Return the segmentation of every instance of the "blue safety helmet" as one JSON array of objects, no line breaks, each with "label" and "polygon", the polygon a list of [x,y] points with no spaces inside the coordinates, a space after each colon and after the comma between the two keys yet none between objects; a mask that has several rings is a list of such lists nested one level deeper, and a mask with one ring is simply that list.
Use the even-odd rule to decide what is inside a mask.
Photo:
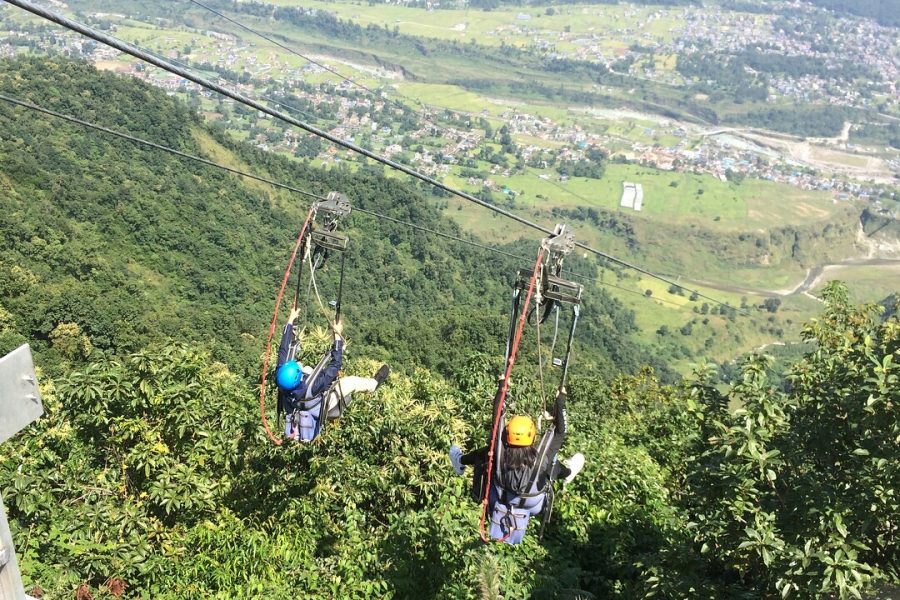
[{"label": "blue safety helmet", "polygon": [[293,360],[286,362],[277,369],[276,374],[276,382],[279,388],[284,391],[293,391],[299,387],[303,379],[303,373],[301,368],[297,361]]}]

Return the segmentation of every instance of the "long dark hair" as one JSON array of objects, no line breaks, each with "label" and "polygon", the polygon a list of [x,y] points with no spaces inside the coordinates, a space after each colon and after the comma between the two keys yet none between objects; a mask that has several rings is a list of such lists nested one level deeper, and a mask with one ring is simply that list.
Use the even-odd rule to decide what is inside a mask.
[{"label": "long dark hair", "polygon": [[533,444],[525,447],[513,446],[505,444],[501,456],[501,468],[505,470],[531,469],[537,458],[537,450]]}]

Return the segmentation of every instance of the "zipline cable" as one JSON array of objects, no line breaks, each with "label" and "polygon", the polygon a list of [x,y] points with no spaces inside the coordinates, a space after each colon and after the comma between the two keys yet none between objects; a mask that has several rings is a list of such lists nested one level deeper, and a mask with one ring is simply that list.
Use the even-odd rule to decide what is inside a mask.
[{"label": "zipline cable", "polygon": [[[542,416],[546,409],[546,395],[543,364],[543,356],[541,342],[541,333],[540,329],[541,319],[539,314],[535,320],[536,328],[536,340],[538,360],[538,368],[541,400],[542,404]],[[536,300],[536,313],[540,311],[541,298],[539,296]],[[540,290],[538,292],[540,295]]]},{"label": "zipline cable", "polygon": [[[339,73],[321,62],[314,60],[300,52],[273,39],[260,31],[242,23],[197,0],[189,0],[187,1],[201,7],[245,31],[255,35],[300,58],[318,66],[332,73],[348,83],[365,91],[377,98],[385,101],[402,110],[409,108],[401,102],[396,101],[383,94]],[[424,115],[420,115],[421,119],[433,128],[445,133],[457,135],[456,130],[438,123]],[[561,186],[550,180],[545,181],[564,192],[568,193],[581,200],[590,201],[578,194]],[[397,91],[398,96],[412,103],[426,106],[419,100],[410,98]],[[536,174],[540,172],[527,166],[525,168]]]},{"label": "zipline cable", "polygon": [[94,130],[99,131],[187,159],[220,169],[302,195],[309,198],[318,199],[324,199],[324,197],[263,177],[243,171],[193,155],[150,141],[140,138],[68,115],[44,108],[34,104],[4,95],[0,93],[0,100],[86,127]]},{"label": "zipline cable", "polygon": [[[4,1],[109,46],[161,68],[195,83],[306,131],[347,149],[413,177],[539,231],[551,235],[552,230],[509,211],[494,205],[466,192],[454,188],[393,160],[379,155],[352,142],[345,140],[284,113],[271,108],[247,96],[234,91],[152,55],[142,49],[127,43],[59,14],[36,5],[29,0],[2,0]],[[581,242],[575,242],[577,246],[591,253],[636,271],[691,292],[701,297],[749,316],[746,312],[683,285],[673,280],[593,248]]]},{"label": "zipline cable", "polygon": [[[76,124],[129,141],[152,148],[189,160],[257,181],[316,200],[327,200],[326,196],[312,193],[284,183],[244,171],[141,138],[33,104],[0,93],[0,99],[11,104]],[[385,215],[368,209],[353,207],[354,211],[398,224],[459,243],[465,244],[527,263],[529,259],[498,248]],[[651,301],[658,301],[679,307],[684,305],[662,298],[652,298],[639,291],[604,281],[595,281],[595,277],[575,272],[575,273],[597,284],[618,289],[641,297]]]},{"label": "zipline cable", "polygon": [[[254,180],[317,200],[327,200],[326,196],[312,193],[284,183],[250,173],[160,144],[109,128],[8,96],[0,93],[0,99],[11,104],[76,124],[129,141],[152,148],[189,160]],[[526,263],[529,259],[498,248],[392,217],[356,206],[353,210],[376,218],[385,220],[459,243],[465,244]],[[604,281],[594,281],[594,277],[574,272],[600,285],[615,288],[644,298],[651,301],[658,301],[679,307],[684,305],[662,298],[652,298],[639,291]]]},{"label": "zipline cable", "polygon": [[[317,61],[249,26],[197,0],[186,0],[191,3],[201,7],[241,29],[257,36],[296,56],[320,67],[332,73],[348,83],[361,89],[376,97],[402,109],[408,108],[402,103],[396,101],[377,91],[339,73],[321,62]],[[636,265],[630,265],[611,256],[602,254],[585,246],[578,244],[582,248],[593,252],[609,261],[618,263],[681,288],[683,287],[675,282],[667,280],[648,271],[641,271]],[[559,190],[589,204],[591,200],[551,180],[543,180]],[[456,131],[433,121],[422,115],[422,120],[432,127],[445,133],[456,135]],[[712,298],[699,294],[705,298],[726,306],[730,306]],[[538,171],[526,165],[526,169],[537,175]],[[401,97],[412,102],[414,100],[397,93]],[[693,292],[696,292],[688,288],[683,288]],[[743,313],[749,317],[748,313]]]},{"label": "zipline cable", "polygon": [[[351,78],[345,76],[320,61],[315,60],[291,47],[281,43],[258,30],[244,24],[197,0],[186,0],[201,7],[245,31],[249,32],[304,60],[316,65],[338,77],[342,80],[365,91],[378,99],[383,100],[402,110],[410,110],[407,106],[390,98],[385,94],[362,84]],[[445,133],[451,133],[455,135],[455,131],[432,120],[421,114],[421,119],[432,127]],[[407,97],[397,91],[397,95],[410,102],[425,106],[421,101]]]},{"label": "zipline cable", "polygon": [[[332,73],[348,83],[361,89],[376,97],[402,109],[408,108],[402,103],[394,100],[381,93],[340,74],[323,63],[315,60],[292,48],[273,39],[260,31],[224,14],[217,10],[197,0],[186,0],[189,2],[201,7],[241,29],[257,36],[298,57],[322,68]],[[557,189],[574,197],[590,204],[591,200],[549,179],[544,180]],[[422,115],[422,120],[433,128],[448,134],[456,135],[456,131]],[[611,284],[605,284],[634,294],[645,295],[640,292]],[[681,307],[680,304],[663,299],[657,298],[657,300]],[[527,165],[525,168],[534,174],[540,173]],[[401,98],[414,102],[415,101],[397,92]],[[521,260],[525,258],[504,253]],[[616,262],[609,257],[602,257],[609,261]],[[666,281],[681,288],[681,285]],[[706,298],[722,304],[718,301],[704,296]],[[283,106],[287,105],[274,101]],[[362,209],[355,209],[364,212]],[[407,224],[413,227],[416,225]],[[431,232],[443,235],[438,232]]]},{"label": "zipline cable", "polygon": [[[194,155],[189,154],[172,148],[65,114],[61,113],[21,100],[0,93],[0,100],[34,111],[70,122],[123,139],[169,153],[176,156],[229,172],[233,174],[254,180],[317,200],[327,200],[326,196],[309,192],[290,185],[234,168]],[[355,206],[352,211],[362,213],[445,238],[457,242],[466,244],[525,262],[529,260],[521,256],[487,245],[398,219],[370,210]]]},{"label": "zipline cable", "polygon": [[[259,94],[258,97],[268,102],[278,105],[287,110],[293,113],[302,115],[310,119],[321,121],[325,121],[325,119],[314,114],[302,110],[286,103],[265,95]],[[195,71],[205,72],[209,73],[209,69],[204,69],[198,65],[193,66],[187,63],[179,61],[175,59],[164,57],[157,52],[149,49],[144,50],[162,60],[166,60],[185,69],[192,69]],[[219,79],[234,83],[220,73],[213,71]],[[123,40],[114,36],[110,36],[123,43],[128,43]]]},{"label": "zipline cable", "polygon": [[466,244],[525,262],[529,260],[521,256],[502,250],[498,248],[486,245],[432,229],[397,219],[369,210],[354,206],[353,211],[362,213],[399,224],[428,233]]},{"label": "zipline cable", "polygon": [[467,193],[453,188],[435,179],[388,158],[383,157],[352,142],[345,140],[291,116],[266,106],[258,101],[154,56],[143,49],[130,44],[57,13],[36,5],[29,0],[2,0],[118,50],[170,72],[199,85],[283,121],[377,162],[498,213],[527,226],[547,234],[553,234],[552,230],[508,211]]},{"label": "zipline cable", "polygon": [[[346,82],[367,92],[376,98],[381,99],[403,110],[409,108],[402,103],[394,100],[381,93],[342,75],[321,62],[314,60],[294,49],[275,40],[256,29],[240,22],[236,19],[230,17],[197,0],[187,0],[190,2],[205,9],[230,23],[267,41],[288,52],[322,68],[334,74]],[[557,189],[572,196],[577,199],[590,204],[591,200],[556,182],[551,179],[543,179]],[[445,134],[458,135],[456,130],[438,123],[424,115],[420,115],[422,121]],[[407,101],[425,106],[421,101],[407,97],[396,90],[397,95]],[[537,170],[527,165],[524,168],[538,177],[541,173]]]}]

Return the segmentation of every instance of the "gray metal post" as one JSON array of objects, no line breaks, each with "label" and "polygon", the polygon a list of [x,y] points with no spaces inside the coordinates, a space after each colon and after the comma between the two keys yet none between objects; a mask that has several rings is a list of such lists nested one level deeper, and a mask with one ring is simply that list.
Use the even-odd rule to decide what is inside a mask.
[{"label": "gray metal post", "polygon": [[[26,344],[0,359],[0,443],[4,442],[41,416],[43,412],[38,385],[33,363],[30,347]],[[25,593],[4,506],[0,497],[0,600],[34,600]]]}]

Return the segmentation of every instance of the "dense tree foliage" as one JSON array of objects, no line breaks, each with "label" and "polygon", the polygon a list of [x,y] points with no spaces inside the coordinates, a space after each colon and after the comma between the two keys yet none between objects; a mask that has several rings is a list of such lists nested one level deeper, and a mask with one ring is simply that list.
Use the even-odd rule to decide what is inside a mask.
[{"label": "dense tree foliage", "polygon": [[876,124],[862,124],[854,127],[850,132],[850,139],[855,142],[860,143],[876,143],[888,145],[896,149],[900,149],[900,124],[894,123],[878,123]]},{"label": "dense tree foliage", "polygon": [[857,114],[855,110],[849,108],[836,106],[774,108],[751,111],[741,117],[741,121],[750,123],[756,126],[802,136],[827,137],[839,135],[845,121]]},{"label": "dense tree foliage", "polygon": [[[785,597],[857,597],[881,580],[896,580],[898,428],[896,413],[900,322],[878,319],[873,308],[850,308],[844,287],[831,286],[826,313],[805,330],[816,347],[789,370],[787,392],[766,383],[765,358],[750,359],[742,368],[739,382],[724,394],[711,384],[707,374],[677,387],[661,385],[650,371],[612,381],[579,376],[570,382],[572,436],[563,452],[582,451],[590,458],[585,472],[557,498],[553,521],[540,542],[534,530],[521,548],[507,548],[477,544],[477,506],[468,499],[468,480],[452,477],[445,453],[451,439],[474,447],[486,436],[496,361],[477,354],[447,383],[424,371],[395,379],[374,398],[363,398],[313,446],[268,447],[255,421],[249,384],[194,348],[174,343],[138,352],[120,361],[106,360],[42,384],[48,415],[10,445],[0,460],[0,473],[27,580],[52,596],[67,596],[82,582],[96,593],[124,580],[132,594],[165,598],[250,597],[414,597],[489,598],[491,589],[501,589],[505,597],[740,597],[779,594]],[[517,376],[512,398],[519,410],[533,409],[537,389],[529,377]],[[324,341],[324,331],[305,338],[311,357]],[[350,372],[369,372],[374,362],[351,362]]]},{"label": "dense tree foliage", "polygon": [[[851,309],[846,288],[833,282],[825,292],[826,313],[806,326],[804,336],[818,345],[788,372],[789,389],[784,393],[767,384],[765,359],[748,360],[740,380],[726,396],[701,381],[696,387],[702,433],[687,482],[688,511],[693,515],[697,542],[721,576],[765,593],[786,597],[831,595],[859,598],[873,578],[886,576],[896,579],[898,539],[898,437],[900,429],[896,411],[900,368],[894,361],[900,356],[900,324],[894,319],[881,322],[874,306]],[[737,412],[729,409],[729,400],[742,406]]]}]

